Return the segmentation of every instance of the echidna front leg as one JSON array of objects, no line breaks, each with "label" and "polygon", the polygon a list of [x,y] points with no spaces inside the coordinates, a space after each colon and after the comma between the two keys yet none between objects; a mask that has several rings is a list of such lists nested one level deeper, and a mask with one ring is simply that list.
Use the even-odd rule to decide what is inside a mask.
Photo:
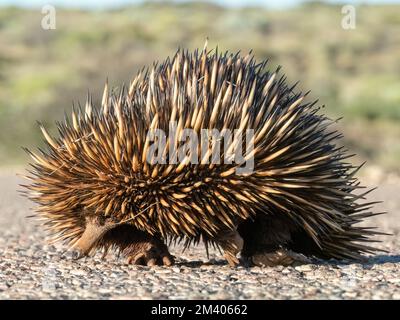
[{"label": "echidna front leg", "polygon": [[117,247],[130,264],[154,266],[155,265],[162,265],[169,266],[174,263],[174,258],[169,252],[167,247],[160,237],[151,235],[145,232],[136,229],[132,226],[126,224],[122,224],[112,229],[107,232],[102,239],[99,245],[105,247],[106,249],[112,246]]},{"label": "echidna front leg", "polygon": [[239,264],[239,260],[236,255],[242,250],[243,246],[243,240],[238,231],[236,230],[226,230],[217,237],[216,241],[224,251],[224,256],[225,258],[231,266],[235,266]]}]

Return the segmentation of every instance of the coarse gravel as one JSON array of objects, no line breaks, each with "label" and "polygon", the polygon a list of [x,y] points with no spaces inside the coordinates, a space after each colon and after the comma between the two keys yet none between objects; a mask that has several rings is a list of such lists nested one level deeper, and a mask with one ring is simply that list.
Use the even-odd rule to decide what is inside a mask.
[{"label": "coarse gravel", "polygon": [[320,262],[294,267],[273,267],[231,268],[224,261],[218,251],[211,251],[208,260],[203,246],[191,248],[182,254],[180,247],[173,247],[171,252],[178,257],[174,267],[148,267],[127,265],[123,259],[112,255],[103,261],[99,255],[74,261],[70,253],[64,251],[65,247],[46,244],[45,232],[30,219],[25,218],[31,213],[32,204],[17,193],[18,186],[23,180],[15,175],[16,169],[2,170],[0,173],[0,299],[400,299],[400,199],[399,195],[400,179],[394,175],[382,175],[379,170],[367,173],[363,184],[378,185],[378,189],[371,193],[368,200],[384,200],[382,204],[377,205],[377,210],[390,212],[389,214],[370,218],[366,225],[378,227],[381,231],[394,234],[390,236],[380,236],[381,243],[376,246],[389,251],[369,258],[366,263]]}]

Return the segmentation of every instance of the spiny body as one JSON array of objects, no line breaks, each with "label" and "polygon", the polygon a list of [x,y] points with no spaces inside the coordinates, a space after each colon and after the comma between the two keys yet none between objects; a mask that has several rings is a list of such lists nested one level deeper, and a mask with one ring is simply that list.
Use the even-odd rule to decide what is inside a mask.
[{"label": "spiny body", "polygon": [[[359,203],[365,194],[355,194],[355,190],[361,188],[354,175],[358,168],[345,161],[349,156],[345,149],[335,144],[340,134],[328,127],[335,122],[320,114],[315,102],[305,103],[303,94],[288,86],[284,76],[265,70],[267,61],[257,64],[251,55],[209,53],[206,48],[192,53],[179,50],[173,58],[140,73],[132,80],[128,88],[110,92],[106,83],[100,110],[95,107],[89,97],[83,110],[73,110],[71,118],[57,124],[60,137],[54,138],[41,126],[48,148],[39,154],[28,151],[33,159],[28,196],[38,204],[37,215],[45,220],[45,224],[57,241],[64,241],[84,255],[101,248],[116,247],[123,251],[133,263],[169,264],[173,261],[164,242],[168,239],[185,241],[186,246],[201,240],[222,247],[230,264],[238,264],[236,254],[241,251],[243,257],[255,264],[288,264],[302,260],[295,252],[323,258],[360,259],[361,254],[375,250],[362,243],[378,232],[354,225],[370,215],[371,203]],[[254,170],[247,174],[237,174],[238,163],[224,163],[224,153],[219,154],[220,164],[209,163],[214,147],[221,147],[224,142],[207,144],[208,151],[198,164],[193,164],[187,159],[175,164],[152,164],[146,161],[150,144],[148,131],[160,128],[170,136],[170,122],[177,122],[175,141],[179,145],[183,130],[188,128],[199,134],[201,129],[254,130],[254,147],[250,156],[254,158]],[[168,142],[162,151],[164,158],[170,159]],[[232,139],[229,146],[239,142]]]}]

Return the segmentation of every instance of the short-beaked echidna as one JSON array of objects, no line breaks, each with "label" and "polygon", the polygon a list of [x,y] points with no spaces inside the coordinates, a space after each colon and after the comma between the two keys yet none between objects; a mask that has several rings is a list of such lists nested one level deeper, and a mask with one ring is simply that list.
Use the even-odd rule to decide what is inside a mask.
[{"label": "short-beaked echidna", "polygon": [[[225,257],[232,266],[240,262],[236,256],[240,251],[244,261],[259,265],[290,264],[305,261],[310,257],[345,259],[358,259],[375,249],[364,244],[376,231],[354,225],[372,214],[372,203],[360,202],[365,194],[354,192],[361,187],[354,176],[358,168],[347,162],[348,152],[335,144],[340,134],[329,128],[335,122],[321,114],[315,102],[305,103],[303,94],[288,86],[285,77],[266,70],[266,60],[258,65],[252,55],[210,53],[206,48],[191,53],[179,49],[174,57],[139,73],[126,89],[110,91],[106,83],[101,108],[96,108],[89,97],[84,108],[73,108],[72,116],[57,124],[59,136],[54,138],[41,126],[48,147],[37,154],[27,150],[34,161],[28,177],[32,182],[27,186],[29,198],[38,203],[37,214],[54,236],[54,241],[64,241],[83,256],[102,248],[107,252],[109,248],[119,249],[132,264],[173,264],[173,257],[168,253],[167,241],[184,241],[185,246],[202,241],[222,249]],[[182,161],[172,162],[177,150],[188,142],[184,128],[199,135],[212,130],[237,132],[254,131],[250,142],[240,135],[215,139],[210,134],[203,145],[206,151],[197,163],[191,161],[196,149],[184,148]],[[148,158],[152,140],[150,134],[156,129],[164,131],[168,142],[159,145],[158,155],[164,162],[156,162]],[[236,151],[241,143],[245,152],[241,162],[229,162],[225,156]],[[250,159],[254,160],[252,170],[240,173],[237,169]],[[176,149],[171,155],[170,146],[174,141]],[[224,151],[215,154],[217,147]],[[176,123],[174,131],[170,123]]]}]

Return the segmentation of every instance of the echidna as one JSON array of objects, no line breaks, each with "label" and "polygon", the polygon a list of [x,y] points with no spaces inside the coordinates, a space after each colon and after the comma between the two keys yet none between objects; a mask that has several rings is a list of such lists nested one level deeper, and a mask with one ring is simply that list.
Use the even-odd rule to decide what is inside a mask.
[{"label": "echidna", "polygon": [[[101,108],[96,108],[89,96],[84,109],[73,108],[71,117],[58,124],[59,137],[53,137],[41,126],[47,147],[38,154],[27,150],[35,162],[30,173],[29,198],[38,203],[37,214],[54,237],[54,241],[64,241],[83,256],[102,248],[106,253],[110,247],[118,249],[128,258],[130,264],[169,265],[174,262],[165,243],[184,240],[185,247],[202,241],[222,249],[225,257],[232,266],[240,262],[236,256],[240,251],[244,261],[259,265],[289,264],[307,261],[307,257],[346,259],[361,259],[364,253],[375,252],[374,248],[363,244],[378,232],[355,224],[374,214],[370,210],[373,203],[360,203],[366,193],[355,193],[361,186],[354,176],[358,168],[345,161],[351,156],[346,149],[335,145],[340,134],[329,127],[335,122],[319,112],[316,102],[303,102],[305,95],[288,86],[284,76],[279,76],[279,68],[274,72],[266,70],[267,61],[257,64],[251,53],[244,57],[237,54],[210,52],[205,48],[192,53],[179,49],[174,57],[141,72],[132,80],[128,88],[110,92],[106,83]],[[215,139],[209,134],[202,145],[206,150],[197,163],[191,159],[201,147],[183,149],[183,158],[175,162],[176,150],[188,143],[188,132],[199,135],[212,130],[243,133],[249,131],[254,133],[250,142],[240,135],[231,138],[224,136]],[[156,128],[165,133],[166,141],[158,147],[159,162],[148,155],[152,145],[151,134]],[[245,152],[241,162],[227,161],[240,144]],[[253,162],[253,169],[244,173],[238,171],[250,158]],[[224,151],[215,154],[217,147]],[[174,142],[176,149],[169,149]]]}]

